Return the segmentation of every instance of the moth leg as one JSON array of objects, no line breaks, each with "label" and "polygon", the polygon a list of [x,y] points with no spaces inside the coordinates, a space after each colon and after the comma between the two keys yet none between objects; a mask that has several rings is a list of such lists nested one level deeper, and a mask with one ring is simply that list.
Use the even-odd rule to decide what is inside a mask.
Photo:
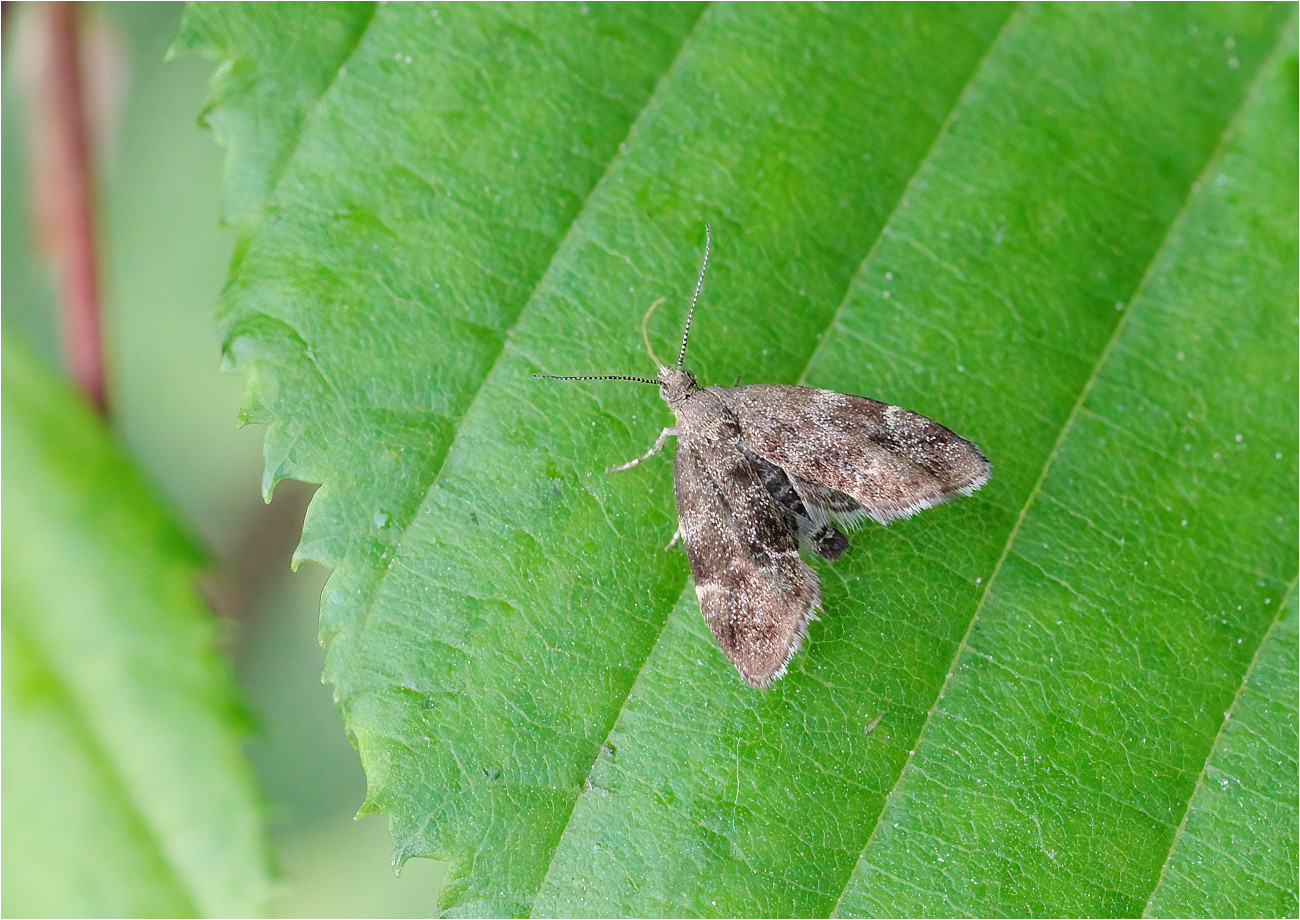
[{"label": "moth leg", "polygon": [[675,427],[671,427],[663,430],[651,449],[641,456],[629,462],[616,466],[611,467],[606,470],[607,473],[626,470],[649,458],[663,449],[668,437],[677,435],[677,431]]},{"label": "moth leg", "polygon": [[669,544],[664,548],[665,552],[670,550],[679,542],[681,535],[680,525],[675,532]]}]

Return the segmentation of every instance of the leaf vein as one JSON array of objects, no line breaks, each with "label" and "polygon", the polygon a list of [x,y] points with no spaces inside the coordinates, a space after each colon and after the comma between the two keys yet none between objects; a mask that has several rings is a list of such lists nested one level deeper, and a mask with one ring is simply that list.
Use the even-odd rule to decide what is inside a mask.
[{"label": "leaf vein", "polygon": [[[1029,492],[1009,533],[1002,551],[985,583],[983,592],[972,614],[969,624],[952,657],[946,678],[918,733],[900,772],[883,803],[875,825],[862,849],[858,864],[864,859],[889,809],[890,802],[901,788],[905,777],[914,767],[916,755],[941,703],[959,671],[961,658],[965,655],[971,636],[1005,562],[1011,553],[1027,515],[1039,496],[1046,478],[1110,357],[1117,347],[1144,294],[1148,283],[1162,263],[1169,245],[1177,236],[1204,181],[1221,161],[1228,141],[1264,80],[1272,71],[1294,20],[1293,16],[1283,29],[1273,52],[1262,62],[1258,72],[1233,115],[1226,123],[1216,146],[1210,153],[1198,177],[1190,183],[1179,211],[1170,223],[1131,296],[1125,302],[1130,306],[1124,311],[1095,362],[1093,368],[1044,463],[1037,480]],[[855,872],[851,872],[831,914],[837,912]],[[1285,605],[1280,605],[1277,623]],[[999,39],[1008,31],[1005,24]],[[1158,884],[1153,887],[1152,898],[1158,888]],[[1156,816],[1146,815],[1154,821]]]},{"label": "leaf vein", "polygon": [[[1232,702],[1222,719],[1213,741],[1207,751],[1206,758],[1192,791],[1188,796],[1187,803],[1180,821],[1171,837],[1168,852],[1153,886],[1142,915],[1149,918],[1156,895],[1161,889],[1170,867],[1178,843],[1187,832],[1187,825],[1197,793],[1204,787],[1213,757],[1236,708],[1242,697],[1273,632],[1286,616],[1286,611],[1297,586],[1298,575],[1290,584],[1273,620],[1258,646],[1240,681]],[[1195,837],[1206,847],[1240,865],[1230,854],[1224,853],[1201,838]],[[1246,866],[1240,866],[1245,871],[1249,872]]]}]

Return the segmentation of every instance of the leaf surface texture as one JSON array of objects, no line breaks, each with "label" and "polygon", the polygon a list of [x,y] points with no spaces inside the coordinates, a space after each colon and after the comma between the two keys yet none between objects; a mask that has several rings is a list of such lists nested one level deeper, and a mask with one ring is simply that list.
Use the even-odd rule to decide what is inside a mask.
[{"label": "leaf surface texture", "polygon": [[[1294,7],[720,6],[380,6],[310,112],[225,293],[219,321],[232,362],[250,372],[249,418],[267,424],[267,488],[286,475],[324,483],[308,515],[300,554],[335,568],[321,609],[329,678],[368,772],[368,807],[391,815],[398,861],[421,854],[455,861],[440,905],[463,914],[1134,914],[1167,905],[1248,903],[1181,866],[1200,818],[1216,822],[1203,777],[1231,743],[1222,715],[1247,692],[1296,574]],[[970,437],[994,461],[993,481],[977,496],[894,525],[858,530],[844,559],[822,567],[825,613],[787,677],[763,694],[742,686],[711,643],[679,554],[661,550],[674,529],[670,467],[656,460],[608,477],[601,470],[640,454],[670,418],[649,386],[533,381],[531,373],[648,373],[639,320],[652,300],[668,298],[649,330],[656,352],[673,353],[708,220],[717,243],[692,337],[691,365],[703,382],[801,382],[901,404]],[[1295,781],[1276,770],[1258,845],[1282,854],[1268,865],[1272,910],[1295,911]]]}]

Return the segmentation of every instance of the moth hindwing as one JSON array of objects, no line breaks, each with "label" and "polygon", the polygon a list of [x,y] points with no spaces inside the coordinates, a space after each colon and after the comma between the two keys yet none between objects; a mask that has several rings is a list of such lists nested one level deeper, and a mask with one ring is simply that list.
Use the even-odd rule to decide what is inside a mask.
[{"label": "moth hindwing", "polygon": [[674,481],[679,527],[702,614],[719,646],[748,684],[759,689],[782,676],[801,643],[820,600],[818,576],[799,554],[800,547],[831,561],[848,549],[843,530],[869,519],[885,524],[979,488],[989,480],[990,463],[973,444],[925,416],[871,399],[796,385],[701,386],[683,364],[690,327],[708,261],[710,234],[706,225],[705,251],[675,367],[658,363],[657,379],[617,375],[562,377],[540,374],[534,376],[570,380],[620,379],[655,384],[676,418],[645,455],[612,470],[627,469],[658,452],[671,434],[677,436]]}]

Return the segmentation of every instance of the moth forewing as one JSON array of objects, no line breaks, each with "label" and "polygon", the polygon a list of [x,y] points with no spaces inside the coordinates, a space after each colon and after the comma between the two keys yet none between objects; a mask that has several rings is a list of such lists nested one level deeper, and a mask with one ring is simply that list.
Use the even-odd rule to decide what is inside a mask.
[{"label": "moth forewing", "polygon": [[719,390],[719,397],[735,415],[749,450],[781,468],[794,482],[830,490],[827,506],[836,517],[852,524],[855,509],[836,511],[834,493],[848,497],[880,524],[906,517],[958,495],[971,493],[989,480],[989,462],[974,445],[937,422],[913,412],[872,399],[825,390],[783,385],[753,385]]},{"label": "moth forewing", "polygon": [[820,597],[816,574],[799,555],[795,533],[788,518],[734,439],[679,445],[674,461],[674,483],[681,534],[702,614],[717,644],[747,683],[759,689],[782,675],[799,647]]}]

